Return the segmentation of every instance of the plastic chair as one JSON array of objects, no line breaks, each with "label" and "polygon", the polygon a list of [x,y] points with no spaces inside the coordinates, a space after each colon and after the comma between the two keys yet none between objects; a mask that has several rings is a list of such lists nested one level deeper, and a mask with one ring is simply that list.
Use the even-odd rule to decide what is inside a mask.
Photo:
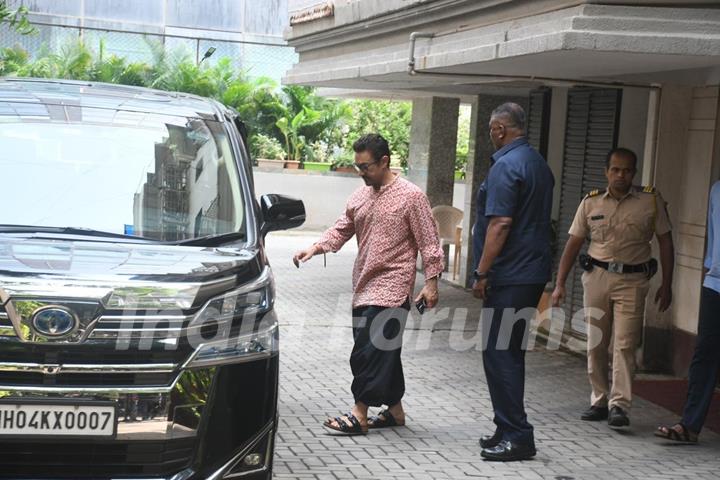
[{"label": "plastic chair", "polygon": [[459,266],[462,243],[462,229],[463,211],[454,207],[447,205],[439,205],[432,208],[432,214],[438,228],[438,231],[442,246],[447,245],[454,245],[453,276],[453,280],[455,280]]}]

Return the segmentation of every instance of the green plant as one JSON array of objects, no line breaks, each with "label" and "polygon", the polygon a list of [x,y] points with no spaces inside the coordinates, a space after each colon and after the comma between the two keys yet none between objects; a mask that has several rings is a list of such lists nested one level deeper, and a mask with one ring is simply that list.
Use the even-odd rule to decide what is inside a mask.
[{"label": "green plant", "polygon": [[237,110],[248,127],[251,148],[257,150],[260,144],[275,140],[269,154],[266,149],[263,156],[278,157],[277,142],[281,144],[287,159],[324,161],[337,160],[339,153],[331,155],[334,151],[351,150],[348,142],[376,125],[388,123],[389,127],[380,130],[393,145],[394,160],[406,157],[409,129],[409,104],[374,103],[369,101],[363,104],[329,99],[317,95],[312,88],[295,86],[280,87],[271,79],[265,77],[249,79],[245,71],[233,68],[231,61],[225,57],[213,65],[206,63],[197,65],[191,52],[182,48],[168,51],[161,42],[147,39],[153,60],[149,62],[129,62],[126,58],[106,53],[105,42],[101,40],[95,49],[78,39],[67,43],[55,51],[44,46],[32,56],[20,47],[0,49],[0,74],[7,75],[76,79],[149,87],[164,90],[192,93],[213,98]]},{"label": "green plant", "polygon": [[460,109],[458,124],[456,148],[455,171],[465,171],[469,152],[469,134],[470,128],[471,108],[463,104]]},{"label": "green plant", "polygon": [[329,146],[323,141],[318,140],[308,145],[306,145],[304,155],[306,161],[328,163],[330,159],[331,154],[329,150]]},{"label": "green plant", "polygon": [[285,153],[281,144],[277,139],[268,136],[264,134],[258,134],[251,137],[250,142],[251,153],[253,158],[257,158],[279,160],[283,160]]},{"label": "green plant", "polygon": [[24,6],[14,9],[9,8],[6,0],[0,0],[0,26],[6,24],[18,33],[25,35],[37,33],[37,29],[32,25],[30,23],[27,16],[28,14],[28,9]]},{"label": "green plant", "polygon": [[353,150],[342,149],[335,157],[332,163],[334,168],[341,167],[349,167],[354,165],[355,159]]},{"label": "green plant", "polygon": [[25,50],[18,46],[14,47],[0,49],[0,75],[7,75],[15,73],[20,69],[26,66],[29,60],[29,55]]},{"label": "green plant", "polygon": [[302,111],[291,117],[283,116],[277,120],[276,125],[281,131],[284,137],[286,145],[287,158],[291,160],[303,161],[302,153],[307,143],[305,136],[300,133],[302,129],[319,121],[322,113],[305,106]]},{"label": "green plant", "polygon": [[404,102],[369,100],[357,100],[348,103],[352,113],[348,126],[347,132],[353,135],[345,134],[343,146],[351,151],[352,143],[357,137],[363,134],[372,132],[380,134],[387,139],[391,150],[391,158],[398,159],[401,166],[406,169],[409,152],[410,129],[412,113],[412,105],[408,102]]}]

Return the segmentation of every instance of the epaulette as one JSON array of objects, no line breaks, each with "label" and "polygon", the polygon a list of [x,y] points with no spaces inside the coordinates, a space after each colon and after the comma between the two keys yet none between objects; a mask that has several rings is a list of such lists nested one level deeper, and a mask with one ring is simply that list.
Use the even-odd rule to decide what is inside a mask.
[{"label": "epaulette", "polygon": [[591,191],[586,195],[586,198],[590,198],[598,195],[602,192],[601,191],[600,189],[596,189]]},{"label": "epaulette", "polygon": [[643,186],[639,188],[643,193],[647,193],[654,194],[657,192],[656,188],[653,186]]}]

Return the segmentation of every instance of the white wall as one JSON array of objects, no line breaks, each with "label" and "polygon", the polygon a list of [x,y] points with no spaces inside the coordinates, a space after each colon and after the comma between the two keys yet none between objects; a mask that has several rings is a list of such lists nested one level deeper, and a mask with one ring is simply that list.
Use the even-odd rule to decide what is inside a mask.
[{"label": "white wall", "polygon": [[693,89],[690,118],[687,130],[687,139],[684,156],[680,159],[674,159],[685,164],[677,188],[683,193],[676,209],[677,217],[675,224],[676,236],[676,262],[675,289],[677,293],[673,311],[674,326],[688,332],[696,333],[702,272],[702,264],[706,231],[707,204],[712,180],[713,164],[717,139],[718,87]]},{"label": "white wall", "polygon": [[[274,193],[287,195],[301,199],[306,203],[307,219],[301,229],[309,231],[322,231],[332,225],[343,211],[348,197],[356,189],[364,185],[362,180],[355,176],[311,174],[299,171],[301,173],[279,172],[266,172],[255,170],[255,190],[258,197],[263,194]],[[454,187],[453,198],[453,205],[462,210],[466,184],[457,182]]]}]

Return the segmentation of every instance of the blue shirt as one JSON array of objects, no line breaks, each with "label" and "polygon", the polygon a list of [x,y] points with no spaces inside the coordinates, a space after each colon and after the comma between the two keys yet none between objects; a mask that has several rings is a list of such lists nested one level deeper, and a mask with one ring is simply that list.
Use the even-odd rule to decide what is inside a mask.
[{"label": "blue shirt", "polygon": [[551,218],[554,177],[544,158],[523,138],[519,138],[498,150],[492,157],[491,167],[477,194],[477,220],[474,227],[474,255],[476,268],[480,260],[490,218],[495,216],[512,217],[513,222],[505,244],[500,254],[495,260],[490,271],[489,284],[499,286],[505,285],[544,284],[550,280],[552,263],[551,246]]},{"label": "blue shirt", "polygon": [[720,180],[712,186],[710,194],[708,213],[707,234],[707,246],[704,266],[709,270],[702,285],[720,293]]}]

